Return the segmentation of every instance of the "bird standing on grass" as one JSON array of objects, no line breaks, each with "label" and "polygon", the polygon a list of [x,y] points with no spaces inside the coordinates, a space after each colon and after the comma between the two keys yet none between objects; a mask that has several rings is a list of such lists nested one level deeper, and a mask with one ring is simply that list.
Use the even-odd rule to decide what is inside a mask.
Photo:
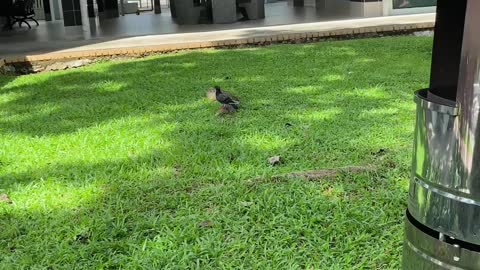
[{"label": "bird standing on grass", "polygon": [[234,99],[234,97],[222,91],[220,87],[219,86],[215,86],[215,94],[216,100],[220,103],[221,103],[224,108],[230,108],[230,107],[236,110],[239,106],[239,101]]}]

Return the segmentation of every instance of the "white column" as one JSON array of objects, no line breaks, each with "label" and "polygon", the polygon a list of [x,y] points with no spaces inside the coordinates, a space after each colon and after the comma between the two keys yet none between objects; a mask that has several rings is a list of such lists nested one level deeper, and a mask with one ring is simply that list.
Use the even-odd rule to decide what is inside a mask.
[{"label": "white column", "polygon": [[59,19],[62,20],[64,19],[63,14],[63,9],[62,0],[57,0],[58,2],[58,3]]},{"label": "white column", "polygon": [[393,4],[392,0],[383,0],[383,14],[384,16],[388,16],[392,14],[393,8]]},{"label": "white column", "polygon": [[53,3],[54,3],[54,0],[49,0],[50,12],[51,17],[51,21],[56,21],[56,12],[55,7]]},{"label": "white column", "polygon": [[81,16],[82,24],[82,28],[84,35],[86,38],[90,38],[91,34],[90,26],[90,22],[88,14],[88,5],[87,0],[79,0],[80,6]]}]

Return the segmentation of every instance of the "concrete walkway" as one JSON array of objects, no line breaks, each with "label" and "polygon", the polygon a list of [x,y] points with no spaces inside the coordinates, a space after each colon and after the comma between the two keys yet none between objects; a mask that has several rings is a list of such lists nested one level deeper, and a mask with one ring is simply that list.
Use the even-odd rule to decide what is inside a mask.
[{"label": "concrete walkway", "polygon": [[112,39],[98,39],[79,41],[51,42],[47,48],[40,51],[31,50],[22,54],[10,55],[0,55],[6,63],[24,62],[76,58],[85,58],[99,56],[134,54],[141,54],[153,52],[161,52],[185,49],[231,46],[245,44],[255,44],[267,42],[280,42],[286,40],[292,40],[314,38],[321,38],[351,35],[361,35],[367,33],[383,33],[387,32],[423,30],[434,28],[435,14],[426,14],[369,18],[311,23],[262,27],[206,32],[157,35]]}]

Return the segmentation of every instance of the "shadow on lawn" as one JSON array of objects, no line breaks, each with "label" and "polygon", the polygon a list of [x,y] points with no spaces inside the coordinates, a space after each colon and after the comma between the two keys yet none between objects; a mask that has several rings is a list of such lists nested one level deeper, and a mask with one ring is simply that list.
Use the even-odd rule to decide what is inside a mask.
[{"label": "shadow on lawn", "polygon": [[[399,72],[408,75],[408,70],[397,70],[394,63],[382,63],[381,54],[375,59],[370,55],[364,55],[347,46],[324,46],[327,53],[318,55],[319,59],[312,59],[307,56],[317,47],[306,45],[301,57],[296,53],[284,54],[289,51],[277,46],[262,51],[250,49],[231,52],[227,51],[201,52],[193,52],[179,56],[174,56],[100,66],[94,70],[81,69],[38,76],[38,81],[3,86],[0,94],[17,93],[21,96],[1,105],[11,120],[0,120],[0,127],[7,132],[16,132],[37,136],[68,133],[114,119],[148,113],[161,113],[166,105],[188,105],[196,102],[203,97],[207,88],[213,84],[218,84],[242,96],[246,108],[253,103],[262,104],[268,106],[281,105],[284,114],[296,104],[318,106],[328,105],[312,98],[322,98],[322,94],[331,95],[336,91],[344,91],[346,87],[356,88],[360,90],[390,83],[392,76]],[[372,74],[372,79],[364,80],[364,70],[374,65],[380,68],[387,64],[393,65],[391,74]],[[351,100],[338,100],[335,106],[348,110],[349,104],[364,99],[360,96]],[[315,87],[313,93],[291,92],[285,91],[285,87],[291,88],[306,87]],[[387,101],[374,100],[361,108],[383,107],[389,105]],[[340,66],[334,62],[327,66],[331,60],[345,63]]]},{"label": "shadow on lawn", "polygon": [[[408,175],[403,157],[396,161],[394,154],[405,150],[405,145],[374,140],[379,133],[406,138],[411,137],[411,130],[401,129],[395,134],[389,129],[399,123],[398,110],[404,110],[402,102],[410,99],[410,92],[403,91],[393,94],[391,88],[412,74],[408,87],[421,83],[423,68],[401,62],[389,62],[387,53],[358,51],[341,43],[306,45],[297,54],[288,54],[294,46],[275,46],[260,50],[252,49],[230,51],[196,52],[130,62],[106,64],[64,72],[36,75],[34,83],[23,81],[2,83],[0,95],[15,93],[18,97],[3,104],[0,131],[6,135],[53,137],[74,135],[79,132],[120,122],[119,132],[128,132],[129,119],[143,119],[133,123],[132,130],[152,132],[161,142],[144,151],[92,163],[47,164],[23,171],[13,171],[0,175],[1,189],[20,192],[27,187],[31,195],[59,202],[17,211],[1,211],[0,227],[6,228],[0,235],[1,253],[8,254],[8,261],[45,265],[60,258],[60,265],[81,264],[92,267],[133,267],[136,259],[140,266],[173,264],[192,266],[198,259],[201,265],[221,266],[219,260],[234,256],[244,260],[282,262],[271,256],[277,251],[284,257],[304,254],[294,260],[302,263],[302,258],[311,258],[326,265],[333,265],[338,257],[364,247],[366,238],[376,237],[380,243],[387,243],[381,251],[371,251],[385,254],[381,259],[370,261],[352,254],[356,259],[342,264],[382,267],[390,264],[389,258],[398,256],[401,246],[399,234],[405,194],[396,192],[400,183],[393,181],[381,182],[379,175],[344,175],[336,180],[316,183],[293,182],[252,184],[247,180],[258,175],[270,175],[287,171],[313,169],[378,162],[371,154],[381,148],[390,148],[389,158],[398,163],[395,168],[381,168],[379,174]],[[204,100],[205,90],[215,82],[241,97],[242,109],[235,116],[221,118],[213,115],[218,106]],[[286,158],[287,164],[278,168],[266,167],[266,158],[277,154]],[[381,235],[383,223],[394,226],[395,245],[391,246],[392,234]],[[354,248],[337,237],[351,231]],[[37,184],[53,194],[44,194],[34,188]],[[330,249],[337,257],[321,258]],[[89,196],[80,195],[82,190],[96,190]],[[177,254],[184,254],[184,262],[175,261]],[[382,210],[387,205],[396,208],[391,212]],[[385,71],[387,66],[392,70],[387,74],[375,71]],[[368,194],[376,199],[365,199],[362,194]],[[384,91],[380,96],[372,88]],[[279,229],[290,232],[277,235]],[[40,246],[49,252],[37,252]],[[364,79],[366,73],[371,74],[369,81]],[[162,134],[162,125],[169,125]],[[62,199],[62,192],[70,195]],[[70,189],[80,190],[78,195]]]},{"label": "shadow on lawn", "polygon": [[[10,76],[0,75],[0,89],[1,89],[5,86],[6,85],[11,82],[15,80],[17,78],[14,76]],[[3,92],[0,90],[0,94],[1,93]]]},{"label": "shadow on lawn", "polygon": [[[140,130],[150,130],[154,126],[164,123],[176,123],[165,136],[169,146],[179,156],[191,155],[202,161],[199,169],[191,164],[197,162],[191,158],[183,158],[169,165],[195,170],[206,177],[226,179],[232,175],[222,175],[222,171],[239,171],[242,164],[263,164],[269,156],[289,152],[306,141],[317,147],[317,151],[287,153],[293,161],[308,160],[306,166],[298,169],[352,165],[343,160],[359,159],[348,155],[368,156],[377,148],[360,148],[357,141],[365,141],[383,125],[387,126],[397,121],[395,112],[381,111],[390,108],[397,108],[397,102],[387,90],[383,96],[368,95],[368,90],[373,88],[384,89],[381,85],[392,78],[390,74],[376,74],[371,81],[361,80],[366,70],[379,60],[363,54],[348,46],[324,46],[329,58],[348,63],[344,65],[330,66],[304,56],[293,71],[291,65],[298,56],[282,57],[286,50],[279,46],[261,50],[250,49],[237,51],[192,52],[182,55],[97,66],[87,71],[83,69],[39,75],[35,83],[22,81],[12,86],[6,83],[0,94],[16,93],[19,97],[3,104],[4,120],[0,120],[0,127],[4,134],[23,134],[31,136],[55,136],[72,133],[121,119],[143,117],[148,120],[138,123]],[[236,116],[223,118],[214,116],[217,106],[205,100],[205,90],[213,84],[218,84],[240,96],[242,101],[242,109]],[[9,183],[25,183],[54,175],[67,180],[69,168],[77,168],[76,164],[51,164],[42,169],[4,175],[3,188],[9,187]],[[284,142],[263,147],[255,142],[254,135],[249,141],[239,140],[245,130],[257,134],[257,139],[266,145],[275,140]],[[79,171],[97,171],[111,166],[95,165],[93,170],[87,163],[87,168]],[[338,152],[328,153],[334,147],[343,149],[345,157],[338,157]],[[317,48],[312,45],[305,45],[306,56]],[[252,176],[248,173],[234,176],[240,180]],[[151,158],[163,153],[152,148]],[[205,167],[209,167],[211,172],[200,172]],[[404,133],[398,136],[409,136],[408,130]],[[241,153],[247,151],[249,160]],[[337,134],[334,141],[329,134]],[[326,67],[320,70],[314,64]],[[251,64],[242,66],[239,61]],[[165,135],[150,134],[159,138]],[[205,143],[201,138],[211,138]],[[377,109],[378,113],[368,113]],[[401,98],[404,93],[397,93]],[[323,141],[327,136],[329,141]]]}]

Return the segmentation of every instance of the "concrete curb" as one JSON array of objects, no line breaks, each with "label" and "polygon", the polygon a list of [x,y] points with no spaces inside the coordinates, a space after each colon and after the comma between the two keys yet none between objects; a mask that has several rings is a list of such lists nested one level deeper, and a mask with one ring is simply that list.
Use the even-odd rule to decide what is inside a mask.
[{"label": "concrete curb", "polygon": [[422,22],[420,23],[398,24],[390,24],[378,26],[355,27],[351,28],[322,31],[299,31],[287,33],[274,33],[257,36],[211,40],[205,41],[186,41],[175,43],[129,47],[71,51],[8,57],[4,59],[5,64],[26,63],[55,60],[60,61],[64,60],[114,56],[134,56],[158,53],[164,53],[181,50],[208,48],[212,48],[235,47],[249,45],[266,45],[274,43],[279,43],[301,41],[317,41],[332,38],[337,39],[363,37],[385,35],[392,35],[406,33],[411,33],[416,31],[433,30],[435,22]]}]

